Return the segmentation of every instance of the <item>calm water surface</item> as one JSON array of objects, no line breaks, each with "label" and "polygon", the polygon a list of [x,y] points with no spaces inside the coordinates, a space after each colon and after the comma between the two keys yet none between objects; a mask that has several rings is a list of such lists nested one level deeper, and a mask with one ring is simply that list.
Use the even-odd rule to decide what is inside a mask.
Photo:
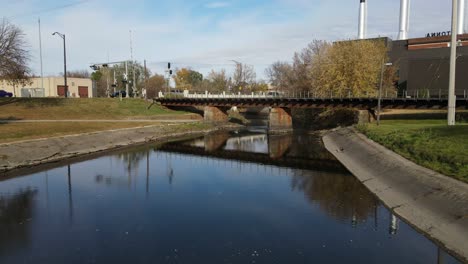
[{"label": "calm water surface", "polygon": [[165,145],[161,147],[145,146],[53,169],[0,181],[0,263],[400,263],[458,263],[455,259],[392,214],[351,175],[324,150],[316,137],[308,135],[267,136],[263,134],[217,133],[199,139]]}]

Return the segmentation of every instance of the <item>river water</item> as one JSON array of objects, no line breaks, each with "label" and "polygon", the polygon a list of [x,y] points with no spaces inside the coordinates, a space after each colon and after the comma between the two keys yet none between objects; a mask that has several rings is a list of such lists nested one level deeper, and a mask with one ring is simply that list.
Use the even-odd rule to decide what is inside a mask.
[{"label": "river water", "polygon": [[196,139],[170,143],[161,146],[149,145],[107,154],[93,159],[42,170],[33,174],[0,179],[0,263],[400,263],[459,263],[455,259],[390,212],[361,184],[324,150],[316,136],[303,134],[293,135],[269,136],[261,133],[233,132],[221,132]]}]

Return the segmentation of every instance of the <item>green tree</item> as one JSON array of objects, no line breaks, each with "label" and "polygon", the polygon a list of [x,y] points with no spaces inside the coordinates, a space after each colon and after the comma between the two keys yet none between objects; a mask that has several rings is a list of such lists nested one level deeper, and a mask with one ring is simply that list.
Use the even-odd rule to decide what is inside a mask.
[{"label": "green tree", "polygon": [[203,75],[200,73],[191,69],[187,68],[177,69],[175,76],[173,77],[176,83],[176,87],[181,90],[191,90],[195,88],[202,83],[203,79]]},{"label": "green tree", "polygon": [[[350,41],[336,42],[325,51],[325,55],[320,57],[315,57],[312,64],[311,77],[313,84],[321,95],[326,96],[330,94],[334,96],[347,96],[350,92],[354,96],[358,97],[370,95],[375,97],[380,78],[380,74],[383,62],[388,60],[387,49],[384,40],[363,40],[359,41]],[[387,71],[384,80],[395,79],[388,75],[395,75],[395,72]]]}]

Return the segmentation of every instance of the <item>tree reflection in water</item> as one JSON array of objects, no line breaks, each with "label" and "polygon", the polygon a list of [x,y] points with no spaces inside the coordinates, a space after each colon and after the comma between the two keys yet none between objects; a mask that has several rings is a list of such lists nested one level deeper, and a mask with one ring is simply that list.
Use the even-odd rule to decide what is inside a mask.
[{"label": "tree reflection in water", "polygon": [[351,175],[343,174],[334,174],[329,172],[309,171],[298,171],[293,174],[291,185],[294,190],[304,192],[305,196],[314,204],[318,204],[322,211],[328,215],[340,221],[350,221],[354,225],[366,220],[371,216],[375,216],[375,209],[378,204],[377,199],[355,178]]},{"label": "tree reflection in water", "polygon": [[34,201],[33,199],[36,195],[38,191],[30,188],[22,189],[13,194],[0,194],[0,255],[4,255],[5,252],[8,252],[18,247],[24,247],[24,244],[28,243],[30,239],[30,229],[29,224],[30,220],[33,216],[33,205]]}]

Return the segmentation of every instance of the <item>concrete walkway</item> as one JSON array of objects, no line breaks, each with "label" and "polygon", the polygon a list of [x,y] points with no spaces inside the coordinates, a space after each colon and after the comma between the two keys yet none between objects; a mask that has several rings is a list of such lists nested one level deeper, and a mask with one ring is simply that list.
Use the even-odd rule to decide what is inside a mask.
[{"label": "concrete walkway", "polygon": [[368,188],[372,192],[387,206],[398,215],[464,261],[468,262],[468,184],[453,179],[417,165],[376,143],[368,139],[363,135],[350,128],[343,128],[325,134],[323,140],[326,148]]}]

